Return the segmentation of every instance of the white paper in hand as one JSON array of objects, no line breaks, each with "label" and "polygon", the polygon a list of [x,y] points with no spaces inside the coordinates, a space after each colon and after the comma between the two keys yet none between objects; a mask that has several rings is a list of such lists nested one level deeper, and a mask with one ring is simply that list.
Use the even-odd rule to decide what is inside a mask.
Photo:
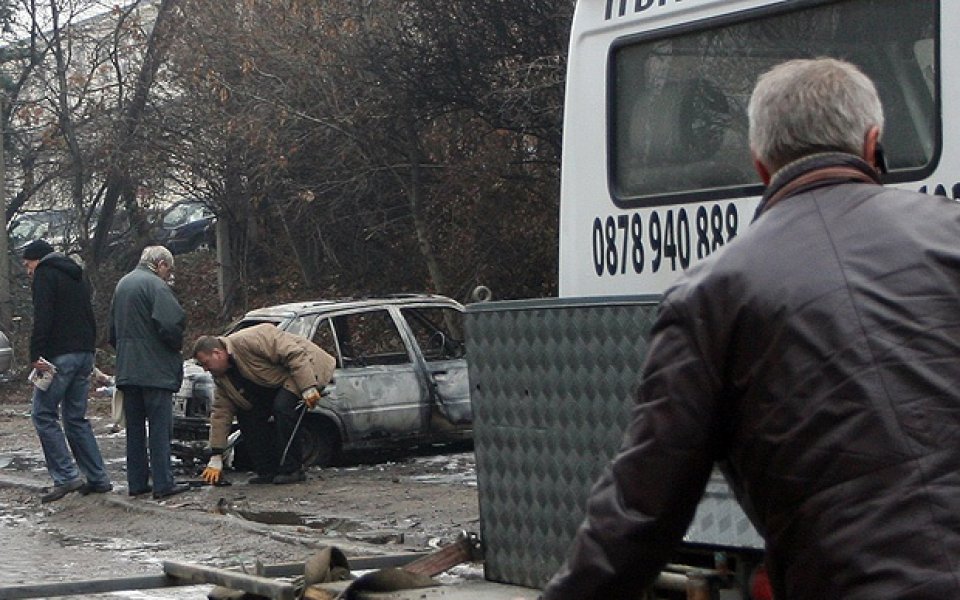
[{"label": "white paper in hand", "polygon": [[49,367],[50,370],[44,371],[38,371],[37,369],[33,368],[28,376],[28,380],[41,391],[46,391],[52,383],[57,371],[56,367],[51,363],[42,357],[40,357],[37,361]]}]

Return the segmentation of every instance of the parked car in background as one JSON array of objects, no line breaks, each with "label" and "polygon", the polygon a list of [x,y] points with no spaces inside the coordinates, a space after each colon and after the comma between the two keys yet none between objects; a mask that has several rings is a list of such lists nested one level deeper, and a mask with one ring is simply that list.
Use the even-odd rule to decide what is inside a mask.
[{"label": "parked car in background", "polygon": [[[279,305],[248,312],[242,319],[227,328],[227,333],[268,322],[286,331],[306,337],[337,358],[333,381],[324,389],[320,403],[306,414],[301,426],[304,432],[304,465],[333,465],[344,452],[457,441],[472,438],[472,417],[462,324],[463,306],[449,298],[433,295],[409,295],[371,299],[327,300]],[[209,413],[214,391],[213,379],[194,362],[187,360],[182,388],[174,397],[174,454],[184,459],[202,458],[207,437]]]},{"label": "parked car in background", "polygon": [[176,203],[162,213],[159,227],[155,231],[156,242],[165,246],[175,255],[190,252],[206,247],[216,247],[216,234],[215,230],[216,218],[212,211],[203,202],[192,200]]},{"label": "parked car in background", "polygon": [[37,239],[44,239],[50,243],[59,250],[66,250],[65,246],[76,242],[76,227],[72,227],[68,211],[57,209],[42,211],[21,213],[12,219],[8,226],[9,244],[9,249],[18,255],[28,243]]},{"label": "parked car in background", "polygon": [[0,332],[0,377],[9,373],[13,366],[13,350],[12,345],[8,337],[2,332]]}]

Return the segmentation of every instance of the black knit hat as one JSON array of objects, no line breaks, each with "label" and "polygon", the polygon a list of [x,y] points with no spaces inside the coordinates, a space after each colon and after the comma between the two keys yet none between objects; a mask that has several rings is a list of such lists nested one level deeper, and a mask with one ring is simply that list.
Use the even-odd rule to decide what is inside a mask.
[{"label": "black knit hat", "polygon": [[41,239],[33,241],[26,246],[23,252],[23,259],[28,260],[39,260],[43,258],[54,251],[54,249],[49,243]]}]

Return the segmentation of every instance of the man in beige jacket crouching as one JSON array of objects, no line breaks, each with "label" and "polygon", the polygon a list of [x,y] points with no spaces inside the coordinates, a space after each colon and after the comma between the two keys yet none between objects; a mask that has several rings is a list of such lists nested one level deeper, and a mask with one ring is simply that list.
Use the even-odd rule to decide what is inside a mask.
[{"label": "man in beige jacket crouching", "polygon": [[201,336],[194,345],[193,356],[202,367],[213,375],[215,386],[209,441],[213,454],[202,476],[208,483],[215,484],[221,480],[223,466],[222,455],[227,446],[227,437],[235,415],[247,446],[257,475],[249,481],[254,484],[286,484],[304,481],[298,410],[302,401],[304,410],[314,407],[320,397],[322,388],[332,379],[336,359],[305,338],[281,331],[271,324],[260,324],[223,337]]}]

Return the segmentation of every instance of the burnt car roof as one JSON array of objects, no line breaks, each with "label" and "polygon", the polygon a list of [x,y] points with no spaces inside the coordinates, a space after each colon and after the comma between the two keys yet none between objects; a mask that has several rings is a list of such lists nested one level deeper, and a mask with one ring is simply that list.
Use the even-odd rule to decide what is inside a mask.
[{"label": "burnt car roof", "polygon": [[461,304],[445,296],[426,294],[412,294],[408,295],[398,295],[370,298],[351,298],[331,299],[280,304],[248,311],[243,318],[248,319],[255,319],[260,318],[271,319],[290,317],[306,313],[324,312],[374,307],[393,306],[439,305],[463,309]]}]

